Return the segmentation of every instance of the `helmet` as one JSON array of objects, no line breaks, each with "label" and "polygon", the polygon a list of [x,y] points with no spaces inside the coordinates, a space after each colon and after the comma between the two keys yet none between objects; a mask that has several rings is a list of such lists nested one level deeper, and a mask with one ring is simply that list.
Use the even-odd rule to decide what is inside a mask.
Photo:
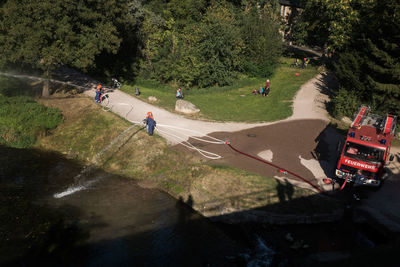
[{"label": "helmet", "polygon": [[100,83],[99,85],[98,83],[97,88],[101,88],[102,87]]},{"label": "helmet", "polygon": [[146,117],[146,118],[151,117],[149,118],[153,119],[153,115],[152,112],[147,112]]}]

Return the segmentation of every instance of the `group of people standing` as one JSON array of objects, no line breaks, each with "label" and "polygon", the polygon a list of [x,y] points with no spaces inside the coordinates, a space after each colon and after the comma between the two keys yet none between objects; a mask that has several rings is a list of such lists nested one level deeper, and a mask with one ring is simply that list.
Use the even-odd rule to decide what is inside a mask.
[{"label": "group of people standing", "polygon": [[252,93],[255,95],[259,94],[263,96],[268,96],[270,92],[270,82],[268,78],[267,80],[264,88],[262,87],[261,86],[259,90],[255,89],[254,89]]},{"label": "group of people standing", "polygon": [[300,61],[296,58],[295,57],[293,63],[289,66],[293,67],[302,68],[306,68],[310,61],[310,59],[306,57],[304,58],[303,58],[302,62],[298,62]]}]

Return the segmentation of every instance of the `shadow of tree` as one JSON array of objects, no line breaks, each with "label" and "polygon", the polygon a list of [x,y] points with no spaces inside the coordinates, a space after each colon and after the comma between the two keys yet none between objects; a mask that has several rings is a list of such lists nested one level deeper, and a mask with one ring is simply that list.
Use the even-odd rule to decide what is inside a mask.
[{"label": "shadow of tree", "polygon": [[283,203],[286,201],[285,190],[285,186],[278,180],[277,179],[277,184],[276,188],[278,197],[280,202]]},{"label": "shadow of tree", "polygon": [[[338,89],[338,82],[334,74],[330,72],[326,73],[322,73],[318,79],[316,85],[320,93],[330,99],[334,96],[334,92]],[[333,107],[331,103],[331,102],[324,101],[323,104],[323,108],[328,111],[328,112],[332,117],[333,111]]]},{"label": "shadow of tree", "polygon": [[287,197],[289,201],[292,201],[292,197],[294,192],[294,188],[292,184],[286,179],[285,180],[285,192]]}]

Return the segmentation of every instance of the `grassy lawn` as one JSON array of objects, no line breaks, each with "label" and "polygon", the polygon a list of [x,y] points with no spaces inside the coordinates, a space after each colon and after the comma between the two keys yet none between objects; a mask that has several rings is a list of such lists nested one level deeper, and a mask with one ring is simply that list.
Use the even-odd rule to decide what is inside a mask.
[{"label": "grassy lawn", "polygon": [[[281,63],[277,69],[274,76],[270,78],[271,90],[268,97],[255,96],[251,94],[253,90],[265,85],[266,78],[252,78],[244,77],[231,86],[200,89],[183,90],[185,95],[185,99],[196,105],[201,111],[200,117],[208,120],[231,121],[244,121],[248,122],[269,121],[284,119],[292,114],[291,104],[294,97],[299,88],[318,73],[317,68],[310,65],[307,69],[290,68],[289,66],[292,61],[290,58],[282,58]],[[176,88],[167,86],[151,81],[138,80],[135,84],[127,85],[122,86],[122,90],[133,95],[135,87],[139,87],[141,92],[140,98],[146,102],[149,96],[155,96],[158,100],[156,104],[157,105],[171,111],[174,110],[176,101],[175,96]]]}]

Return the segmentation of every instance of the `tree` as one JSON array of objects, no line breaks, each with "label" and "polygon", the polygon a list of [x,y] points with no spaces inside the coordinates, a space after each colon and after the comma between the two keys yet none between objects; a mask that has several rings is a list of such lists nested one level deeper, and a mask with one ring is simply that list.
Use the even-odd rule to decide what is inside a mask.
[{"label": "tree", "polygon": [[[197,22],[192,16],[187,17],[187,23],[183,23],[181,13],[177,11],[177,6],[161,15],[148,11],[142,26],[144,47],[143,46],[142,74],[152,78],[156,78],[164,82],[174,82],[188,86],[195,86],[204,87],[212,85],[225,85],[231,83],[240,63],[239,50],[244,46],[240,44],[240,34],[233,10],[222,4],[214,4],[207,8],[206,13],[199,17]],[[177,25],[175,18],[176,14],[179,21]]]},{"label": "tree", "polygon": [[293,28],[295,37],[304,36],[304,27],[307,33],[305,40],[306,44],[315,46],[326,47],[329,52],[332,52],[344,48],[351,38],[352,28],[360,18],[358,11],[358,6],[364,4],[370,0],[343,0],[339,1],[335,0],[304,0],[304,11],[301,13],[299,21],[297,23],[298,25]]},{"label": "tree", "polygon": [[[9,0],[0,8],[0,64],[4,67],[11,63],[26,65],[41,69],[45,77],[49,78],[53,69],[60,65],[69,65],[84,70],[94,66],[95,57],[103,51],[117,53],[121,40],[115,23],[121,18],[124,11],[124,0],[108,0],[100,1],[88,0],[84,1],[64,0],[39,0],[35,1],[25,0]],[[49,88],[44,85],[42,95],[49,96]]]},{"label": "tree", "polygon": [[[359,105],[362,103],[371,105],[374,110],[383,113],[389,113],[400,114],[400,22],[399,18],[400,10],[400,4],[395,0],[380,1],[378,0],[370,0],[367,5],[359,5],[357,11],[360,15],[360,20],[355,24],[351,33],[351,39],[345,49],[337,53],[338,60],[334,64],[336,74],[338,78],[340,85],[344,89],[339,92],[334,100],[338,103],[344,106],[342,94],[351,94],[357,96]],[[348,110],[346,116],[355,111],[354,108]]]},{"label": "tree", "polygon": [[[146,2],[146,9],[141,29],[142,54],[140,75],[149,78],[154,78],[163,82],[169,82],[190,87],[202,87],[231,84],[239,72],[246,71],[252,75],[267,75],[279,56],[282,43],[281,37],[278,32],[278,23],[274,20],[276,9],[276,1],[272,0],[258,2],[253,0],[243,4],[239,1],[228,1],[160,0]],[[252,14],[247,14],[248,7],[252,7]]]},{"label": "tree", "polygon": [[241,37],[244,43],[245,48],[243,49],[244,55],[242,62],[242,64],[247,72],[253,75],[260,76],[269,76],[271,73],[274,66],[281,55],[283,42],[282,41],[282,37],[279,32],[279,26],[278,22],[273,20],[268,9],[260,9],[256,6],[249,6],[246,11],[242,13]]},{"label": "tree", "polygon": [[238,25],[232,9],[228,5],[218,4],[214,4],[208,8],[206,13],[201,22],[194,30],[196,36],[197,42],[194,52],[195,56],[199,59],[201,68],[199,71],[198,84],[201,87],[231,84],[235,76],[235,72],[239,70],[241,49],[243,49],[243,43],[241,39]]}]

